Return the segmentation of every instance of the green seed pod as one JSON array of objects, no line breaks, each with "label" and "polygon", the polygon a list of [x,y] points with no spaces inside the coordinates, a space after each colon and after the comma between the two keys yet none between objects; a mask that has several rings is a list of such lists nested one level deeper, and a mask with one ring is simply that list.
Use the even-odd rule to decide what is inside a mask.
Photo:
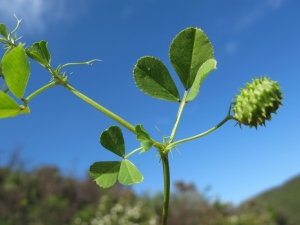
[{"label": "green seed pod", "polygon": [[240,89],[240,94],[235,96],[235,101],[232,108],[234,112],[233,117],[237,122],[241,128],[241,124],[252,127],[256,127],[256,129],[258,125],[265,125],[265,120],[271,120],[271,112],[276,114],[276,110],[282,105],[282,93],[280,90],[280,85],[276,82],[266,77],[261,78],[257,78],[253,79],[251,84],[247,83],[245,89]]}]

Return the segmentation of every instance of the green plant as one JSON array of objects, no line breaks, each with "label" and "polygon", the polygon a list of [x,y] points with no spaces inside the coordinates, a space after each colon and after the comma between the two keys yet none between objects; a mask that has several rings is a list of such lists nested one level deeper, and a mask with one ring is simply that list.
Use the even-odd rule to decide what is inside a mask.
[{"label": "green plant", "polygon": [[[140,147],[125,155],[125,144],[121,129],[117,126],[111,126],[100,135],[100,142],[103,147],[120,157],[120,161],[97,162],[90,166],[90,174],[99,186],[107,188],[113,186],[117,179],[121,184],[129,185],[141,182],[144,177],[128,158],[135,153],[143,153],[148,151],[152,148],[156,149],[163,166],[164,182],[164,199],[162,215],[162,224],[167,224],[170,190],[170,173],[168,156],[170,151],[179,144],[202,137],[217,129],[230,120],[236,120],[239,125],[243,124],[249,126],[265,125],[265,121],[271,119],[271,113],[275,113],[281,105],[282,95],[279,84],[267,78],[255,78],[252,83],[246,85],[246,89],[242,89],[240,95],[235,96],[235,101],[231,103],[225,117],[219,124],[204,132],[194,136],[175,141],[176,132],[186,103],[194,100],[199,93],[201,85],[209,73],[216,68],[217,63],[214,57],[213,46],[203,31],[197,28],[188,28],[180,32],[172,41],[169,52],[171,62],[184,88],[184,96],[180,97],[179,92],[166,66],[157,58],[146,56],[139,59],[136,64],[133,71],[135,83],[140,90],[154,98],[179,103],[178,113],[170,136],[164,137],[162,142],[155,141],[140,123],[135,126],[86,96],[74,88],[68,81],[68,75],[61,72],[62,68],[75,65],[89,65],[93,62],[100,61],[95,59],[87,62],[62,64],[55,69],[51,67],[51,55],[48,49],[48,43],[43,40],[25,48],[23,44],[17,43],[18,37],[14,34],[21,22],[17,18],[17,26],[13,31],[9,32],[4,24],[0,24],[1,41],[6,49],[0,65],[0,76],[5,80],[0,93],[0,118],[14,117],[20,114],[30,114],[29,104],[32,99],[45,90],[56,85],[60,85],[107,116],[114,120],[125,128],[132,132],[140,143]],[[28,57],[37,62],[49,71],[52,79],[50,83],[35,91],[24,99],[24,95],[30,72]],[[23,102],[21,106],[8,94],[11,94]],[[235,115],[230,115],[233,109]]]}]

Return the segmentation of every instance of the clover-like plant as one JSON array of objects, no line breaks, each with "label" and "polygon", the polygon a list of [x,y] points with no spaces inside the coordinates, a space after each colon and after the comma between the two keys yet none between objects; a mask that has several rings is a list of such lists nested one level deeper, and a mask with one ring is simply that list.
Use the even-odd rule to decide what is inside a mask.
[{"label": "clover-like plant", "polygon": [[[146,94],[159,99],[177,103],[179,107],[176,119],[171,133],[168,138],[164,137],[162,142],[158,142],[151,137],[141,124],[135,126],[94,101],[75,89],[68,81],[68,76],[61,72],[62,67],[77,65],[89,65],[97,60],[79,63],[69,63],[61,65],[54,69],[51,65],[51,55],[48,48],[48,43],[43,40],[25,48],[23,43],[17,43],[18,37],[14,35],[20,23],[17,18],[17,27],[10,32],[4,24],[0,24],[0,40],[6,50],[0,64],[0,76],[4,80],[0,93],[0,118],[14,117],[20,114],[30,114],[29,104],[32,99],[45,90],[56,85],[61,85],[78,97],[109,117],[125,128],[132,132],[140,143],[137,149],[125,154],[125,144],[121,129],[117,126],[111,126],[100,134],[100,142],[103,147],[120,157],[121,161],[96,162],[89,168],[90,175],[100,187],[107,188],[113,186],[117,180],[124,185],[130,185],[143,181],[143,177],[140,172],[128,158],[135,153],[144,153],[152,149],[156,149],[163,167],[164,181],[164,198],[162,214],[162,225],[167,224],[170,189],[170,172],[168,156],[171,150],[183,142],[190,141],[204,136],[220,127],[229,120],[235,120],[238,125],[252,126],[265,125],[266,120],[271,120],[271,113],[275,113],[282,104],[282,95],[279,84],[266,77],[254,78],[251,84],[246,84],[246,89],[240,89],[240,94],[235,96],[235,100],[229,104],[229,109],[226,113],[225,117],[220,123],[208,130],[194,136],[179,140],[175,139],[177,128],[186,103],[195,99],[199,93],[202,84],[209,73],[215,69],[217,63],[214,57],[213,46],[205,34],[201,29],[191,27],[182,31],[173,39],[169,51],[170,60],[185,90],[181,96],[165,64],[155,57],[147,56],[141,57],[137,62],[133,70],[134,79],[138,88]],[[49,71],[52,81],[24,98],[24,95],[29,78],[30,68],[28,57],[37,62]],[[21,106],[12,96],[21,101]]]}]

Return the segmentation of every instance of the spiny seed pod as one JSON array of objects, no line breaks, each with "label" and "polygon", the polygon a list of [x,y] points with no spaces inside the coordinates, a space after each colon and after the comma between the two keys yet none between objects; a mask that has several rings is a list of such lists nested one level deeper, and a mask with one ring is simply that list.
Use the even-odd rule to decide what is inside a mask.
[{"label": "spiny seed pod", "polygon": [[240,94],[235,96],[235,101],[232,108],[234,112],[233,117],[237,122],[241,128],[241,124],[252,127],[256,127],[256,129],[258,125],[265,125],[265,120],[271,120],[271,112],[276,114],[276,110],[282,105],[282,93],[280,90],[280,85],[276,82],[266,77],[261,78],[257,78],[253,79],[251,84],[247,83],[245,89],[240,89]]}]

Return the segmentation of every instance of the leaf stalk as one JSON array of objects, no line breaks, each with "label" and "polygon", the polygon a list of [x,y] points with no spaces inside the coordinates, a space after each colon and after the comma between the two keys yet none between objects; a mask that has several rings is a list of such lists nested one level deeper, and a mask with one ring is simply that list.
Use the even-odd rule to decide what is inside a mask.
[{"label": "leaf stalk", "polygon": [[172,143],[165,148],[169,150],[184,142],[190,141],[204,136],[214,131],[220,127],[228,121],[228,120],[233,119],[235,118],[229,114],[228,114],[225,119],[223,119],[220,123],[208,130],[204,132],[194,136],[180,140],[177,141]]},{"label": "leaf stalk", "polygon": [[170,134],[169,144],[172,143],[175,137],[175,136],[179,123],[184,107],[186,104],[187,103],[186,100],[188,94],[188,90],[185,90],[182,100],[181,100],[177,115],[175,123],[173,128],[172,131],[171,136]]}]

